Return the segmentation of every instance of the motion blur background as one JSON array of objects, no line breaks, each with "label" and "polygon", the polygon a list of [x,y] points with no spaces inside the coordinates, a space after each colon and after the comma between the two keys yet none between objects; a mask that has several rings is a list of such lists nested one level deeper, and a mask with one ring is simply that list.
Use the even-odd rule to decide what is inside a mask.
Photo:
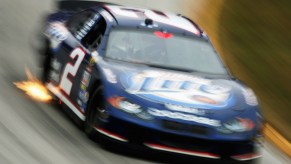
[{"label": "motion blur background", "polygon": [[208,0],[203,8],[207,10],[200,10],[197,18],[189,12],[190,16],[198,21],[204,29],[208,32],[216,47],[233,74],[253,88],[259,97],[262,104],[263,113],[267,121],[280,131],[290,142],[291,136],[291,84],[291,29],[291,0],[258,0],[254,1],[250,0]]},{"label": "motion blur background", "polygon": [[[189,17],[199,24],[209,36],[215,47],[232,73],[252,88],[258,96],[262,105],[262,111],[267,121],[287,139],[285,146],[290,148],[291,132],[291,53],[291,0],[169,0],[109,0],[108,2],[155,9],[183,14]],[[103,163],[148,163],[141,160],[129,158],[111,153],[99,148],[96,144],[92,144],[80,130],[54,107],[50,105],[36,103],[26,97],[14,87],[13,82],[26,79],[23,68],[27,65],[33,73],[39,75],[40,69],[37,65],[39,61],[31,45],[37,44],[34,39],[42,18],[47,12],[53,12],[56,0],[27,0],[23,1],[17,0],[0,0],[0,89],[0,163],[97,163],[96,161]],[[289,163],[290,159],[284,157],[266,146],[262,163]]]}]

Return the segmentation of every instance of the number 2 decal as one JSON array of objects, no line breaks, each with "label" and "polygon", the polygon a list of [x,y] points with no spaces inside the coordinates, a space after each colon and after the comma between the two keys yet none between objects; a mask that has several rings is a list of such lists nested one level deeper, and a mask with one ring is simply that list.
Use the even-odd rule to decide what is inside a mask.
[{"label": "number 2 decal", "polygon": [[71,63],[67,63],[64,69],[60,83],[60,88],[68,95],[70,95],[71,89],[73,84],[72,83],[68,78],[68,74],[72,75],[74,77],[76,74],[78,70],[81,63],[85,56],[85,52],[80,48],[76,48],[71,52],[70,57],[72,60],[76,58],[77,58],[73,66]]}]

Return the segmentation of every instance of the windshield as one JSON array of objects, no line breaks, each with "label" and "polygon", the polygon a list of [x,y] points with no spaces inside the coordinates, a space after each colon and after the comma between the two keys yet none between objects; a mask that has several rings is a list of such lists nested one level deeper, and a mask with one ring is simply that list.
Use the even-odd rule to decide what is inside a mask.
[{"label": "windshield", "polygon": [[214,50],[211,44],[207,41],[203,39],[196,37],[188,37],[169,33],[165,33],[160,31],[153,31],[137,29],[113,29],[110,34],[106,51],[106,57],[113,59],[125,61],[129,62],[140,63],[158,67],[165,68],[181,70],[186,70],[190,72],[197,72],[215,74],[228,74]]}]

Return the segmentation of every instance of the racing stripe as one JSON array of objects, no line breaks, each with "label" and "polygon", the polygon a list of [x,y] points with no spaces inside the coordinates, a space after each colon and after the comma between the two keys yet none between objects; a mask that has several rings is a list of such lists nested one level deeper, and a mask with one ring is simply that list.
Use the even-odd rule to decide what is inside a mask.
[{"label": "racing stripe", "polygon": [[172,147],[165,146],[151,143],[144,143],[144,145],[150,148],[158,150],[170,152],[182,154],[196,156],[215,159],[220,159],[220,155],[219,157],[218,155],[205,152],[199,152],[190,150],[186,150]]}]

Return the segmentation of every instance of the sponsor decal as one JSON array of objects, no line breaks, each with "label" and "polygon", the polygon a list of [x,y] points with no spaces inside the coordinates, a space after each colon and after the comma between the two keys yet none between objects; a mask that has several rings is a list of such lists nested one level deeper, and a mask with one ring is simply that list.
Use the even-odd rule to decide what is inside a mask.
[{"label": "sponsor decal", "polygon": [[91,54],[91,58],[89,60],[89,65],[92,66],[97,63],[100,59],[99,53],[97,51],[93,51]]},{"label": "sponsor decal", "polygon": [[87,103],[89,98],[89,92],[87,92],[87,88],[89,84],[91,78],[91,74],[88,72],[91,72],[90,67],[87,67],[83,74],[80,85],[80,90],[78,96],[81,102],[80,108],[84,111],[86,108]]},{"label": "sponsor decal", "polygon": [[50,64],[52,69],[59,72],[61,68],[61,63],[55,58],[53,58]]},{"label": "sponsor decal", "polygon": [[77,104],[80,106],[82,106],[83,103],[82,102],[78,97],[77,102]]},{"label": "sponsor decal", "polygon": [[54,83],[58,83],[60,79],[60,74],[59,73],[52,70],[50,70],[49,75],[49,79],[53,81]]},{"label": "sponsor decal", "polygon": [[152,71],[145,71],[134,75],[130,77],[130,79],[132,83],[128,86],[127,91],[132,93],[136,93],[144,91],[168,90],[170,91],[185,90],[198,89],[201,85],[205,85],[210,84],[211,81],[201,78],[193,76],[181,74],[172,73],[168,72]]},{"label": "sponsor decal", "polygon": [[79,97],[77,100],[78,107],[79,106],[81,111],[84,113],[85,113],[85,110],[87,106],[87,103],[82,101]]},{"label": "sponsor decal", "polygon": [[168,111],[164,110],[160,110],[152,108],[149,108],[148,111],[151,115],[159,117],[165,117],[174,119],[178,119],[186,121],[194,122],[202,124],[204,124],[212,126],[221,126],[221,122],[219,120],[211,119],[203,117],[193,115],[185,114],[184,113]]},{"label": "sponsor decal", "polygon": [[205,111],[204,110],[190,107],[187,107],[179,105],[169,104],[165,104],[165,106],[166,108],[171,110],[174,111],[189,113],[194,114],[201,115],[205,115]]},{"label": "sponsor decal", "polygon": [[91,76],[89,72],[85,70],[82,77],[81,82],[81,83],[87,87],[88,87],[90,80]]},{"label": "sponsor decal", "polygon": [[122,81],[126,91],[132,94],[135,94],[153,101],[159,101],[168,102],[174,104],[185,103],[189,105],[197,105],[201,106],[206,105],[213,107],[223,107],[227,105],[230,97],[230,93],[231,89],[230,87],[222,84],[218,84],[210,80],[190,75],[159,71],[144,71],[140,73],[127,75]]},{"label": "sponsor decal", "polygon": [[100,15],[101,14],[97,13],[96,14],[85,22],[83,27],[77,32],[76,33],[76,38],[79,40],[81,40],[90,30],[96,22],[100,17]]},{"label": "sponsor decal", "polygon": [[49,75],[49,79],[56,83],[58,83],[60,79],[60,72],[61,68],[61,64],[60,61],[59,63],[57,59],[53,58],[51,61],[50,65],[52,69],[50,69]]},{"label": "sponsor decal", "polygon": [[87,89],[87,87],[83,84],[81,82],[80,87],[82,91],[86,91]]},{"label": "sponsor decal", "polygon": [[89,60],[90,67],[91,66],[92,66],[96,63],[95,59],[91,57]]},{"label": "sponsor decal", "polygon": [[91,54],[91,56],[89,60],[89,66],[92,67],[99,61],[100,61],[100,57],[98,52],[97,51],[93,51]]},{"label": "sponsor decal", "polygon": [[45,32],[46,35],[54,40],[58,41],[62,41],[66,39],[67,39],[69,33],[65,26],[62,22],[54,22],[50,24],[49,25]]},{"label": "sponsor decal", "polygon": [[87,105],[88,104],[84,103],[80,106],[80,109],[83,111],[81,112],[85,112]]},{"label": "sponsor decal", "polygon": [[87,102],[89,98],[89,93],[86,91],[81,91],[83,90],[79,91],[79,95],[78,95],[80,99],[83,103],[87,103]]}]

